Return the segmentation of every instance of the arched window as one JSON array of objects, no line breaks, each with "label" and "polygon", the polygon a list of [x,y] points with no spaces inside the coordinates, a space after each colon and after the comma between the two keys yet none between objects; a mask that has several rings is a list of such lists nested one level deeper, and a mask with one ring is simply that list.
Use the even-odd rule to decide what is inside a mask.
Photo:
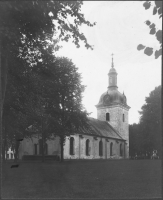
[{"label": "arched window", "polygon": [[37,155],[37,144],[34,144],[34,154]]},{"label": "arched window", "polygon": [[99,143],[99,156],[102,156],[103,154],[103,150],[102,152],[103,148],[103,145],[101,140]]},{"label": "arched window", "polygon": [[74,138],[72,136],[70,139],[70,155],[74,155]]},{"label": "arched window", "polygon": [[86,141],[86,155],[89,156],[90,154],[90,142],[88,138]]},{"label": "arched window", "polygon": [[114,155],[113,154],[113,143],[111,141],[110,148],[110,156]]},{"label": "arched window", "polygon": [[44,151],[45,155],[48,155],[48,145],[49,144],[45,143]]},{"label": "arched window", "polygon": [[123,113],[123,122],[125,122],[125,115]]},{"label": "arched window", "polygon": [[122,144],[120,144],[120,156],[123,156]]},{"label": "arched window", "polygon": [[110,113],[106,113],[106,121],[110,121]]}]

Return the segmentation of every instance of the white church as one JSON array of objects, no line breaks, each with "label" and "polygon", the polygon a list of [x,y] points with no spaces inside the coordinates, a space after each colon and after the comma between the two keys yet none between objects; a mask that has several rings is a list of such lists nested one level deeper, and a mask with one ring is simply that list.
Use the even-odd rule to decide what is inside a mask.
[{"label": "white church", "polygon": [[[118,159],[122,158],[125,159],[129,158],[129,131],[128,116],[128,112],[130,108],[127,104],[127,100],[125,95],[120,93],[117,86],[117,73],[114,67],[113,58],[112,59],[111,69],[108,74],[108,84],[107,91],[102,94],[97,105],[96,104],[97,112],[97,119],[89,118],[89,123],[91,127],[91,131],[86,131],[82,130],[73,135],[66,137],[64,148],[64,159],[110,159],[114,158]],[[35,136],[30,139],[25,139],[20,142],[19,151],[19,159],[23,159],[29,156],[35,155],[41,156],[42,152],[41,144],[41,137],[35,137]],[[55,137],[55,139],[47,141],[45,147],[45,155],[55,155],[60,157],[61,152],[59,140],[59,137]]]}]

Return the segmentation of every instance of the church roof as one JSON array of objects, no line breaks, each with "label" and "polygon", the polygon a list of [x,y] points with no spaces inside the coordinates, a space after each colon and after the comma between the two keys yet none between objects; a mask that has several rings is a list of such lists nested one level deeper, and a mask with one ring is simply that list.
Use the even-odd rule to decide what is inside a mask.
[{"label": "church roof", "polygon": [[[113,128],[109,123],[110,122],[103,121],[93,118],[89,117],[88,119],[89,119],[88,121],[89,125],[90,125],[88,129],[83,128],[79,128],[78,131],[74,131],[74,134],[78,134],[89,135],[93,136],[98,137],[110,138],[120,140],[125,140],[120,134],[120,133]],[[34,129],[36,130],[31,131],[31,134],[35,134],[38,133],[38,130]],[[57,127],[56,125],[56,129],[57,131]],[[31,128],[33,127],[28,127]]]},{"label": "church roof", "polygon": [[111,73],[116,73],[117,74],[116,70],[113,66],[109,71],[109,75]]},{"label": "church roof", "polygon": [[111,126],[108,122],[99,120],[94,118],[89,118],[90,129],[89,130],[81,129],[79,131],[80,134],[84,134],[89,135],[100,137],[111,138],[115,139],[124,140],[120,134]]}]

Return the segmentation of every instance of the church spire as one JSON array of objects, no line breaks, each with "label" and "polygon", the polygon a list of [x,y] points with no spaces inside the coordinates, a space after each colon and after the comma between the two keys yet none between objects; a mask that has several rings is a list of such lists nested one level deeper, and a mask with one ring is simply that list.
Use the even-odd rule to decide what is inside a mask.
[{"label": "church spire", "polygon": [[117,73],[114,67],[113,56],[114,54],[113,53],[111,54],[112,58],[111,69],[109,70],[108,77],[108,88],[110,88],[114,89],[118,88],[117,85]]},{"label": "church spire", "polygon": [[114,65],[113,60],[113,56],[114,54],[112,52],[111,56],[112,54],[112,65],[111,65],[113,69]]}]

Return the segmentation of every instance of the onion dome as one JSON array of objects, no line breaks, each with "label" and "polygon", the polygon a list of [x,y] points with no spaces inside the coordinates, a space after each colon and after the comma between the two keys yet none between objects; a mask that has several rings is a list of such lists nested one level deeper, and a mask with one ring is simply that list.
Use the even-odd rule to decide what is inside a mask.
[{"label": "onion dome", "polygon": [[127,105],[127,100],[125,95],[120,93],[118,90],[112,90],[108,89],[108,91],[102,94],[100,98],[99,102],[97,106],[108,106],[114,104],[120,104]]},{"label": "onion dome", "polygon": [[109,74],[112,73],[116,73],[117,74],[116,70],[114,69],[116,68],[111,68],[109,72]]}]

